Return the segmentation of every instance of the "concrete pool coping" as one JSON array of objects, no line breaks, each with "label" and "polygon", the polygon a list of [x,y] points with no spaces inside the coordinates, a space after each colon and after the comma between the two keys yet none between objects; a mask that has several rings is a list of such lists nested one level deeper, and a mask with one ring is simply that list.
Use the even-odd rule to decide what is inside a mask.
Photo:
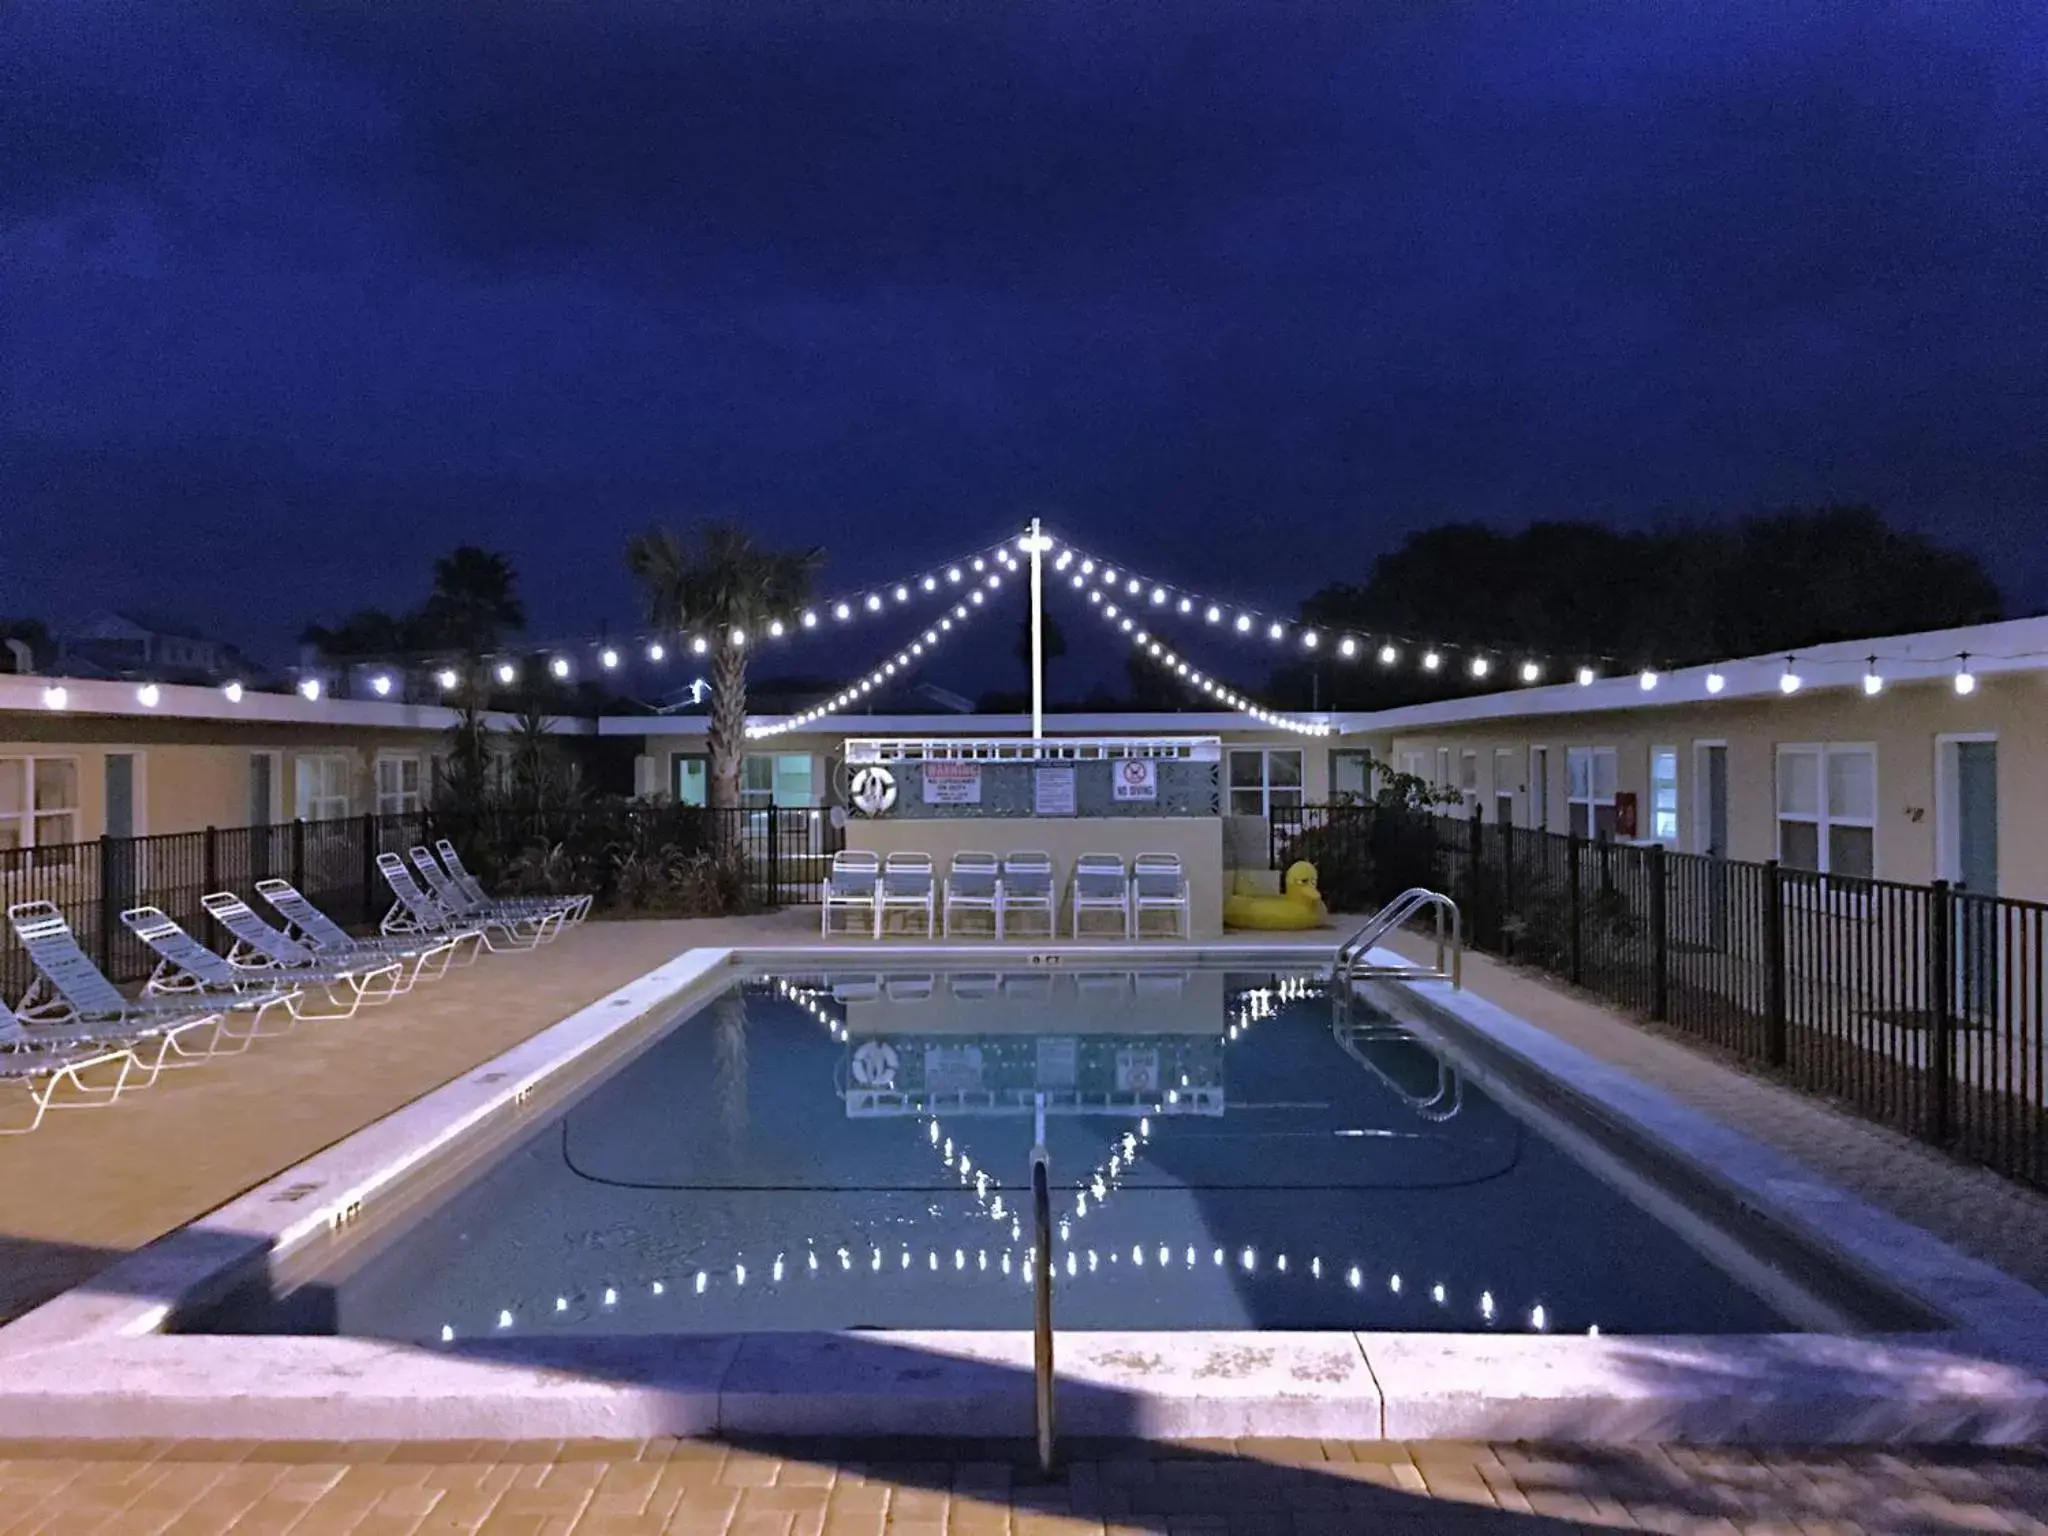
[{"label": "concrete pool coping", "polygon": [[[1293,965],[1329,958],[1335,944],[1318,942],[951,945],[864,950],[827,942],[690,950],[0,1329],[0,1435],[129,1438],[203,1433],[230,1438],[518,1438],[709,1433],[1012,1436],[1031,1431],[1031,1342],[1028,1332],[702,1335],[471,1340],[439,1348],[353,1338],[178,1335],[161,1331],[179,1303],[218,1287],[221,1277],[355,1221],[380,1191],[644,1019],[707,1001],[742,968],[1018,965],[1072,960]],[[1905,1441],[2007,1443],[2048,1436],[2048,1297],[1814,1178],[1799,1165],[1447,983],[1402,981],[1418,1000],[1516,1062],[1595,1104],[1755,1206],[1955,1322],[1943,1332],[1869,1336],[1595,1337],[1509,1334],[1064,1332],[1059,1335],[1060,1427],[1076,1435],[1633,1440]]]}]

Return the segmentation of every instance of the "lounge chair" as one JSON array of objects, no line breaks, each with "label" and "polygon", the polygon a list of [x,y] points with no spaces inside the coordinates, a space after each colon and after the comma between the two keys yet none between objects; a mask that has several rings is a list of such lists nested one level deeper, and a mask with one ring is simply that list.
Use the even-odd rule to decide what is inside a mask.
[{"label": "lounge chair", "polygon": [[1044,936],[1048,939],[1056,938],[1058,891],[1051,855],[1040,850],[1012,851],[1004,857],[1001,876],[1003,920],[1006,936],[1019,913],[1043,913],[1046,924]]},{"label": "lounge chair", "polygon": [[[37,979],[14,1012],[27,1025],[77,1026],[81,1033],[130,1045],[150,1082],[165,1068],[195,1065],[216,1055],[241,1054],[259,1031],[228,1029],[230,1019],[255,1014],[266,1000],[259,997],[179,999],[125,997],[86,954],[57,906],[46,900],[15,904],[7,910],[10,924],[38,971]],[[202,1050],[193,1043],[203,1037],[208,1042]]]},{"label": "lounge chair", "polygon": [[881,861],[875,852],[862,850],[843,850],[833,854],[823,889],[821,933],[829,937],[833,932],[832,920],[835,910],[859,915],[862,927],[870,937],[879,936],[878,899]]},{"label": "lounge chair", "polygon": [[964,851],[953,854],[944,885],[942,922],[945,935],[952,936],[955,911],[981,911],[990,914],[995,939],[1000,940],[1004,937],[1003,895],[1000,862],[993,853]]},{"label": "lounge chair", "polygon": [[444,837],[436,842],[435,847],[449,875],[457,885],[479,902],[496,902],[502,905],[523,905],[536,910],[561,910],[568,925],[581,924],[587,917],[594,901],[594,893],[567,894],[516,898],[494,898],[466,868],[452,842]]},{"label": "lounge chair", "polygon": [[[0,1086],[18,1086],[26,1092],[31,1114],[25,1125],[0,1118],[0,1135],[25,1134],[38,1128],[48,1111],[55,1109],[100,1107],[114,1102],[131,1087],[131,1075],[144,1070],[132,1046],[107,1041],[84,1029],[47,1028],[32,1031],[0,999]],[[112,1082],[104,1081],[108,1073],[100,1069],[111,1069]]]},{"label": "lounge chair", "polygon": [[1171,853],[1140,853],[1134,858],[1131,885],[1131,932],[1133,937],[1144,937],[1144,919],[1147,912],[1164,912],[1172,918],[1174,936],[1183,939],[1191,938],[1191,908],[1188,882],[1179,856]]},{"label": "lounge chair", "polygon": [[1131,925],[1130,880],[1121,856],[1105,854],[1083,854],[1076,862],[1070,884],[1071,933],[1076,940],[1081,937],[1084,916],[1090,913],[1113,914],[1118,920],[1121,936],[1129,938]]},{"label": "lounge chair", "polygon": [[[255,889],[286,922],[286,933],[331,962],[350,962],[382,956],[413,962],[412,981],[440,979],[453,963],[473,964],[482,951],[482,932],[451,937],[424,936],[363,938],[350,934],[285,879],[273,878],[256,881]],[[461,946],[470,945],[465,959]]]},{"label": "lounge chair", "polygon": [[233,936],[234,942],[225,958],[228,964],[263,978],[279,981],[318,981],[333,999],[337,985],[345,989],[357,1003],[386,1001],[409,992],[418,967],[401,956],[363,956],[353,960],[324,957],[314,949],[264,921],[247,903],[230,892],[218,892],[201,896],[202,907]]},{"label": "lounge chair", "polygon": [[[449,911],[422,889],[398,853],[380,853],[374,862],[394,897],[394,904],[382,920],[379,930],[388,936],[464,939],[477,934],[483,946],[493,952],[534,950],[543,938],[513,920],[462,917]],[[492,929],[502,935],[498,941],[491,938]]]},{"label": "lounge chair", "polygon": [[121,922],[160,959],[143,989],[146,996],[204,997],[224,999],[259,998],[254,1015],[259,1021],[271,1010],[281,1008],[292,1021],[321,1021],[352,1017],[360,1006],[362,994],[336,996],[330,987],[328,996],[336,1012],[307,1012],[303,1004],[304,984],[340,983],[336,972],[318,972],[285,980],[272,972],[251,974],[201,944],[157,906],[141,906],[122,911]]},{"label": "lounge chair", "polygon": [[888,854],[883,864],[877,900],[876,921],[877,938],[881,937],[891,911],[922,916],[926,938],[934,938],[936,926],[936,880],[931,856],[927,853],[901,851]]},{"label": "lounge chair", "polygon": [[566,910],[559,906],[533,907],[524,904],[477,899],[453,880],[429,848],[419,845],[409,849],[409,857],[433,902],[460,920],[476,923],[506,923],[516,932],[531,933],[537,942],[547,942],[558,936],[566,921]]}]

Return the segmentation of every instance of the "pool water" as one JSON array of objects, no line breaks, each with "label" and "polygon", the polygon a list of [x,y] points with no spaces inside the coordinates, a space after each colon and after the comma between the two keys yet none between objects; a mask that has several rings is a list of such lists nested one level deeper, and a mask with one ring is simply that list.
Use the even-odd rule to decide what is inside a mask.
[{"label": "pool water", "polygon": [[633,1334],[818,1329],[1012,1329],[1029,1327],[1030,1152],[1042,1133],[1054,1188],[1056,1313],[1061,1329],[1327,1329],[1698,1333],[1783,1331],[1789,1324],[1703,1253],[1466,1081],[1413,1033],[1380,1014],[1338,1010],[1319,983],[1301,974],[1194,968],[1143,972],[780,976],[748,982],[686,1016],[397,1232],[279,1298],[235,1304],[199,1325],[217,1331],[328,1332],[423,1341],[544,1334]]}]

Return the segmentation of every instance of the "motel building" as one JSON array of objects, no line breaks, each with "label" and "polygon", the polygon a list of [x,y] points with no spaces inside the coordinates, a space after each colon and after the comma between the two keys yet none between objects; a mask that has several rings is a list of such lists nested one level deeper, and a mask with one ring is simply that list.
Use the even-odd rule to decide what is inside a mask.
[{"label": "motel building", "polygon": [[[1312,715],[1272,725],[1235,712],[1058,715],[1034,743],[1028,716],[833,715],[761,738],[743,766],[744,805],[808,810],[800,840],[814,853],[841,844],[896,847],[904,836],[847,810],[850,761],[1090,761],[1139,751],[1214,765],[1195,777],[1208,795],[1152,817],[1139,840],[1186,856],[1200,930],[1211,927],[1227,877],[1241,870],[1271,880],[1269,824],[1300,809],[1367,794],[1374,759],[1452,793],[1441,813],[1745,861],[1778,860],[1785,868],[1917,884],[1943,878],[1977,893],[2048,900],[2048,832],[2029,810],[2048,799],[2048,618],[1879,638],[1672,672],[1572,677],[1390,711]],[[427,806],[455,712],[434,704],[0,674],[0,869],[17,870],[94,840],[415,812]],[[704,716],[617,716],[552,722],[594,788],[701,803],[707,788]],[[1016,806],[1032,823],[1028,840],[1064,861],[1091,839],[1087,806]],[[924,822],[928,852],[988,843],[983,823]]]}]

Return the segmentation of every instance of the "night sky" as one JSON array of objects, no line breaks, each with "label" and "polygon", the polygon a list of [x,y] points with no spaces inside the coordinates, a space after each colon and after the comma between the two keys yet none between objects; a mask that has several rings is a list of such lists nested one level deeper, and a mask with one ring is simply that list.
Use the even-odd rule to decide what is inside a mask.
[{"label": "night sky", "polygon": [[23,0],[0,17],[0,610],[63,619],[110,602],[176,609],[256,648],[283,648],[306,619],[417,600],[433,555],[475,540],[516,558],[539,635],[632,621],[620,544],[649,521],[733,513],[771,540],[827,545],[835,587],[993,536],[1035,511],[1112,555],[1226,594],[1287,604],[1435,521],[1589,514],[1620,523],[1853,498],[1992,557],[2016,609],[2048,603],[2048,8],[2037,4],[1389,4],[845,3],[493,0],[458,5],[179,0]]}]

